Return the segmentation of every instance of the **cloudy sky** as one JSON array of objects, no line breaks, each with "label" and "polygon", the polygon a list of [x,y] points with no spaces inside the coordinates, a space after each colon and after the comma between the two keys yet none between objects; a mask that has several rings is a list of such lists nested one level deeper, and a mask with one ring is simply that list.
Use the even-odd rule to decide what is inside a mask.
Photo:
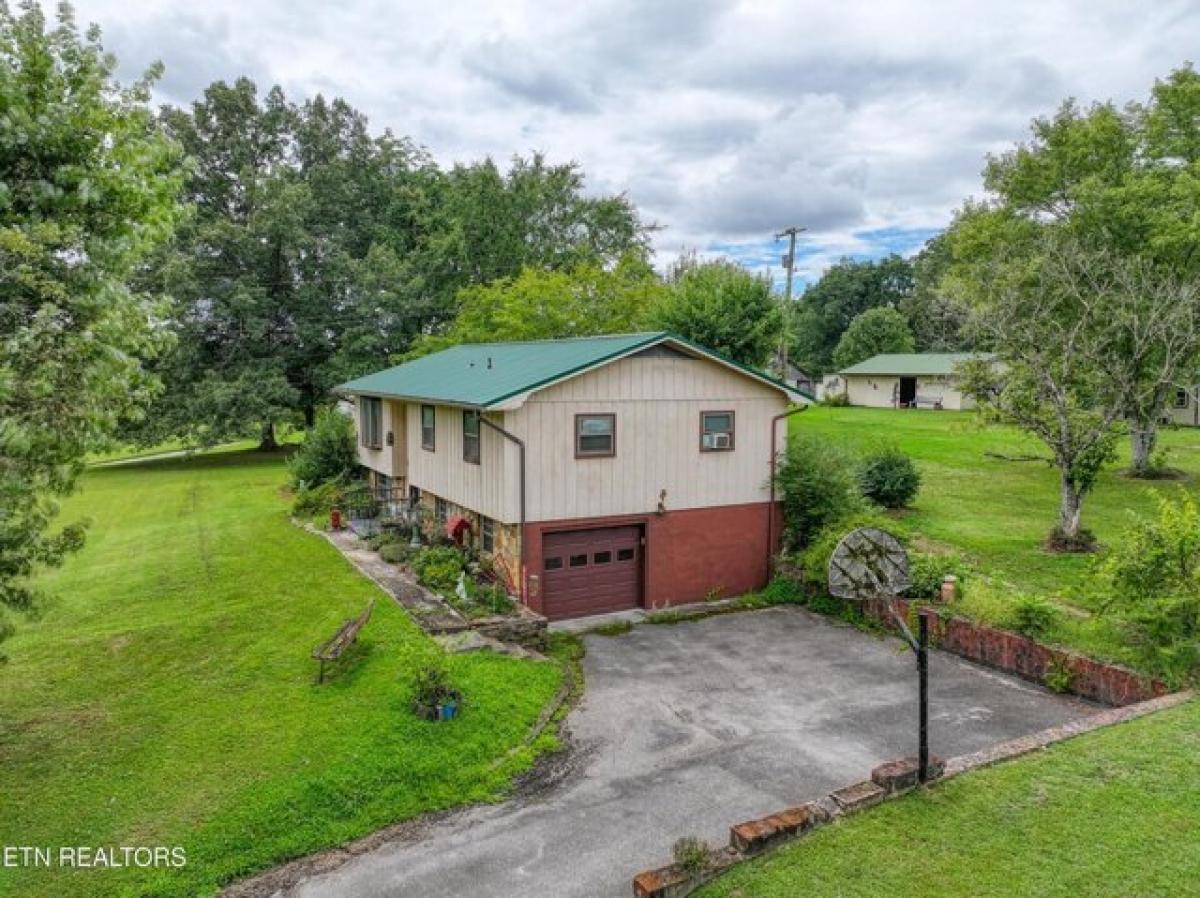
[{"label": "cloudy sky", "polygon": [[342,96],[369,115],[374,127],[412,136],[443,163],[543,149],[554,160],[578,160],[593,191],[627,191],[648,220],[663,226],[655,238],[660,263],[686,248],[731,255],[757,267],[779,269],[774,232],[792,223],[807,227],[798,274],[808,280],[841,255],[875,257],[891,251],[910,252],[944,225],[965,196],[978,193],[984,156],[1024,138],[1031,117],[1052,111],[1062,99],[1143,99],[1154,80],[1196,54],[1200,46],[1200,3],[1195,0],[947,2],[726,2],[722,0],[587,0],[583,2],[311,0],[77,0],[78,19],[100,23],[127,76],[160,58],[166,65],[162,99],[188,103],[211,81],[249,74],[262,85],[280,82],[295,100],[317,92]]}]

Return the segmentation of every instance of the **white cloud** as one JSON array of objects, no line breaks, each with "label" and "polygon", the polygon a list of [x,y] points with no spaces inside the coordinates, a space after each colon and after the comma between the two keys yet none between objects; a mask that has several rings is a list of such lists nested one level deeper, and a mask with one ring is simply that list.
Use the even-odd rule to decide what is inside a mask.
[{"label": "white cloud", "polygon": [[1143,99],[1154,79],[1186,60],[1200,40],[1200,4],[1184,0],[1132,5],[1122,0],[1013,0],[1007,4],[951,2],[666,0],[596,0],[583,4],[516,2],[477,4],[346,0],[342,3],[220,0],[199,4],[168,0],[79,0],[78,19],[99,22],[128,75],[159,58],[167,65],[162,98],[187,103],[211,80],[248,74],[264,85],[279,81],[294,98],[317,91],[341,95],[368,114],[374,126],[409,135],[444,162],[538,150],[582,163],[593,190],[628,192],[647,218],[664,226],[655,238],[663,262],[684,246],[723,252],[777,267],[773,231],[793,223],[809,226],[804,263],[810,278],[842,253],[871,254],[908,245],[945,224],[966,195],[979,192],[984,156],[1025,138],[1031,117],[1051,112],[1062,99]]}]

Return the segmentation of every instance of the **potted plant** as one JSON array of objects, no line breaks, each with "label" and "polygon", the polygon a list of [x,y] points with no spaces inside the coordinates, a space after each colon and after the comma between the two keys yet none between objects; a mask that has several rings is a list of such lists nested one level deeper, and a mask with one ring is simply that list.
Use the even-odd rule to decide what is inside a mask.
[{"label": "potted plant", "polygon": [[451,686],[445,667],[439,663],[424,665],[417,671],[414,682],[413,711],[419,718],[432,721],[448,721],[458,716],[462,703],[462,693]]}]

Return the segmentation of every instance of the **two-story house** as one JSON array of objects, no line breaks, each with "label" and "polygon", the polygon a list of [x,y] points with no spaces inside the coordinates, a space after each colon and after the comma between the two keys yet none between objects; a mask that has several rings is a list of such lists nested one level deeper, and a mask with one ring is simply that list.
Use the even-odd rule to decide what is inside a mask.
[{"label": "two-story house", "polygon": [[749,591],[764,584],[779,531],[778,508],[771,505],[771,471],[787,431],[781,420],[792,404],[812,401],[805,393],[673,335],[661,332],[546,341],[462,345],[345,383],[336,392],[356,402],[361,461],[374,484],[401,489],[427,507],[437,527],[458,516],[471,524],[471,540],[493,556],[524,603],[553,619],[640,607],[654,607]]}]

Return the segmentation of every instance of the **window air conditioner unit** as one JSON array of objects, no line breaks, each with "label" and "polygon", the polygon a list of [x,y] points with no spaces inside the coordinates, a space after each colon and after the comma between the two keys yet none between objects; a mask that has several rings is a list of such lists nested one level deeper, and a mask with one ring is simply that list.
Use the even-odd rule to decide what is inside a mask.
[{"label": "window air conditioner unit", "polygon": [[711,449],[729,449],[731,444],[730,435],[726,433],[711,433],[705,435],[705,447]]}]

